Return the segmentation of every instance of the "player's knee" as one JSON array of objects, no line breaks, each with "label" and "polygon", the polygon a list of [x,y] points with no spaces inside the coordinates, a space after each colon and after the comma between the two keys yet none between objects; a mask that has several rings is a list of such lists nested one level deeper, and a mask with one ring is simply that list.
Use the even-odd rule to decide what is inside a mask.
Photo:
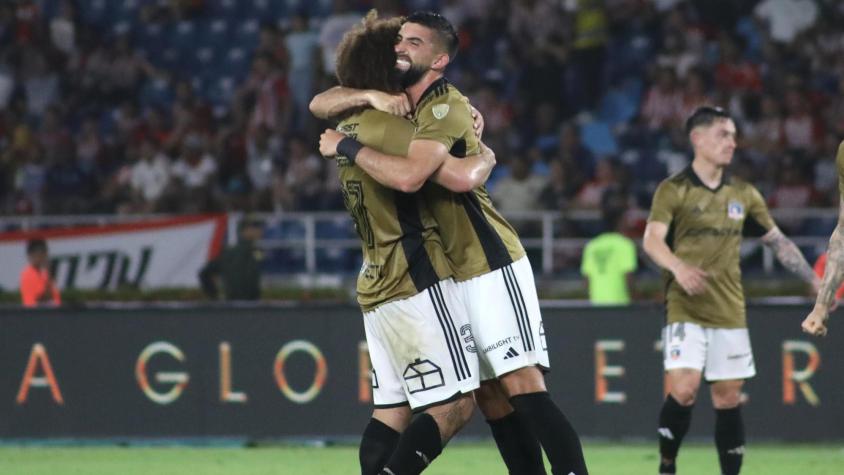
[{"label": "player's knee", "polygon": [[534,366],[524,367],[502,376],[500,380],[508,395],[511,397],[522,394],[527,394],[546,391],[544,379],[540,370]]},{"label": "player's knee", "polygon": [[427,409],[426,412],[434,418],[439,428],[443,441],[447,441],[463,427],[470,420],[475,407],[474,399],[471,394],[466,394],[454,401]]},{"label": "player's knee", "polygon": [[730,409],[739,406],[741,402],[742,395],[740,386],[719,387],[713,386],[711,394],[713,405],[716,409]]},{"label": "player's knee", "polygon": [[672,387],[671,395],[681,406],[689,406],[695,403],[698,390],[697,385],[686,384],[684,385],[679,385]]},{"label": "player's knee", "polygon": [[508,400],[506,394],[497,379],[492,381],[484,382],[475,392],[475,396],[477,405],[487,420],[496,420],[507,416],[513,409]]},{"label": "player's knee", "polygon": [[461,427],[467,423],[470,420],[475,408],[475,403],[474,398],[470,395],[466,395],[456,401],[458,416],[461,423]]}]

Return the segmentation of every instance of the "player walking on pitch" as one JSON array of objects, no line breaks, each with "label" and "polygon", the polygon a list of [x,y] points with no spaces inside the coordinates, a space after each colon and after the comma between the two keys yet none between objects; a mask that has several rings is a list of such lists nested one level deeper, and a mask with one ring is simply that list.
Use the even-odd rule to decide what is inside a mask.
[{"label": "player walking on pitch", "polygon": [[755,375],[754,360],[747,328],[738,252],[744,230],[757,229],[764,244],[772,249],[783,266],[817,288],[819,283],[810,266],[798,249],[775,225],[760,193],[750,184],[729,176],[725,169],[731,162],[736,146],[736,129],[734,121],[722,108],[700,107],[686,121],[686,129],[693,147],[694,158],[689,168],[661,182],[655,193],[643,243],[646,253],[665,270],[667,323],[663,330],[664,366],[671,388],[659,416],[660,474],[675,474],[678,451],[690,424],[692,408],[703,376],[710,385],[711,396],[716,413],[715,439],[722,475],[738,475],[742,463],[745,440],[740,405],[741,390],[744,380]]}]

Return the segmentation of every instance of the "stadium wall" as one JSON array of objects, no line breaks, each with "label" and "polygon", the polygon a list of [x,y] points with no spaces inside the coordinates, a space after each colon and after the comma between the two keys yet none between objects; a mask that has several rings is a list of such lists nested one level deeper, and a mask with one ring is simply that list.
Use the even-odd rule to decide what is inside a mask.
[{"label": "stadium wall", "polygon": [[[370,413],[369,367],[359,312],[355,307],[330,305],[178,306],[38,310],[0,309],[0,435],[1,439],[238,437],[253,440],[288,438],[333,438],[359,435]],[[663,312],[656,305],[621,308],[560,308],[545,306],[545,343],[550,345],[552,370],[548,377],[549,389],[583,436],[612,438],[653,437],[664,388],[659,340]],[[801,441],[844,440],[844,334],[835,327],[826,339],[813,339],[799,333],[799,323],[808,309],[805,305],[751,305],[748,312],[758,374],[748,385],[745,415],[750,438]],[[704,384],[690,435],[711,438],[714,419]],[[465,434],[487,436],[488,430],[478,414]]]}]

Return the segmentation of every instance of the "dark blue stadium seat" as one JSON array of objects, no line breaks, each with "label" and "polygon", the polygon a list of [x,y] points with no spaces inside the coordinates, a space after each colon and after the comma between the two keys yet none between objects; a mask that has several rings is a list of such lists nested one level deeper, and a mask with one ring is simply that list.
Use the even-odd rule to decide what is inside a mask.
[{"label": "dark blue stadium seat", "polygon": [[581,136],[584,146],[597,156],[613,155],[619,152],[618,145],[610,127],[606,122],[596,120],[585,124],[581,126]]},{"label": "dark blue stadium seat", "polygon": [[161,78],[151,78],[146,80],[141,89],[139,99],[142,107],[165,107],[172,103],[173,95],[169,82],[165,79]]},{"label": "dark blue stadium seat", "polygon": [[109,2],[106,0],[80,0],[77,4],[77,13],[83,22],[87,24],[100,26],[108,24],[110,19],[108,9]]},{"label": "dark blue stadium seat", "polygon": [[251,56],[249,52],[243,48],[239,47],[235,47],[228,50],[223,61],[224,67],[228,74],[240,81],[244,79],[248,74],[251,62]]},{"label": "dark blue stadium seat", "polygon": [[230,38],[230,34],[232,27],[230,23],[225,19],[216,18],[200,22],[197,27],[197,41],[199,45],[209,47],[220,49],[229,46]]},{"label": "dark blue stadium seat", "polygon": [[255,49],[259,43],[261,25],[259,20],[255,18],[251,18],[243,21],[237,25],[234,35],[234,41],[239,47],[251,50]]}]

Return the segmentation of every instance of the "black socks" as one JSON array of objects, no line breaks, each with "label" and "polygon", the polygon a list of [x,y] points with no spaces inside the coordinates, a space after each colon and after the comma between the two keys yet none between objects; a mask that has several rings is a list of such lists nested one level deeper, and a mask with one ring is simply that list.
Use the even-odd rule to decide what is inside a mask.
[{"label": "black socks", "polygon": [[537,439],[530,430],[525,421],[514,411],[502,418],[488,421],[497,446],[510,475],[546,475],[543,461],[541,447]]},{"label": "black socks", "polygon": [[[682,406],[669,394],[664,403],[659,416],[659,438],[660,454],[663,459],[675,460],[684,436],[688,431],[690,424],[693,405],[687,406]],[[671,465],[660,468],[661,473],[674,473],[673,463]]]},{"label": "black socks", "polygon": [[581,445],[577,434],[562,412],[551,399],[547,392],[538,392],[518,395],[510,398],[510,403],[522,419],[526,422],[541,444],[552,465],[552,474],[557,475],[588,475]]},{"label": "black socks", "polygon": [[400,437],[396,448],[386,465],[380,473],[384,475],[416,475],[422,472],[442,451],[442,443],[438,426],[433,417],[426,413],[422,413],[416,417]]},{"label": "black socks", "polygon": [[718,453],[722,475],[738,475],[740,471],[743,459],[745,439],[744,427],[739,406],[731,409],[716,409],[715,441]]},{"label": "black socks", "polygon": [[359,451],[359,458],[362,475],[377,475],[386,464],[393,453],[401,434],[377,419],[371,418],[363,433]]}]

